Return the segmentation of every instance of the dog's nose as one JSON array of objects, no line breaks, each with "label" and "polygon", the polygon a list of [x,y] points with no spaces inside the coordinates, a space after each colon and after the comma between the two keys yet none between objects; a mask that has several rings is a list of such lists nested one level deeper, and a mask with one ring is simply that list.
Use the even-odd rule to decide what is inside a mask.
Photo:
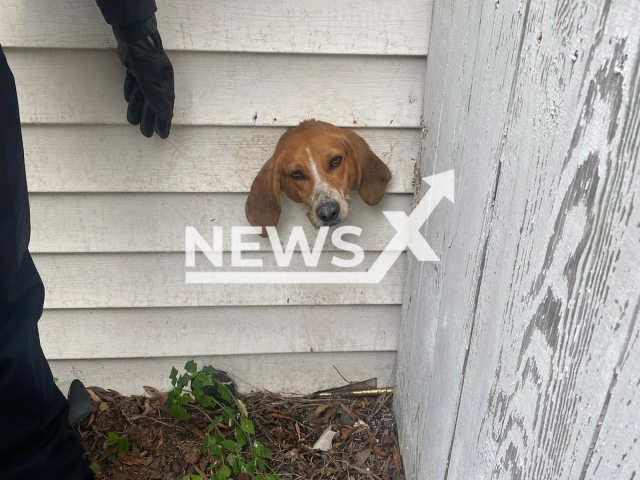
[{"label": "dog's nose", "polygon": [[317,208],[316,213],[319,219],[324,222],[327,223],[333,222],[338,219],[340,212],[340,207],[338,203],[334,201],[330,201],[322,204]]}]

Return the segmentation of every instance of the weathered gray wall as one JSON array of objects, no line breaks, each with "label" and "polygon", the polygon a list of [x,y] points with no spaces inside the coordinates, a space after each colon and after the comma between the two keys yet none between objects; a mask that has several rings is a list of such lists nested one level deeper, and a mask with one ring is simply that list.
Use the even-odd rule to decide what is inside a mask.
[{"label": "weathered gray wall", "polygon": [[441,263],[410,262],[400,337],[396,404],[407,478],[444,480],[493,479],[640,479],[640,325],[638,321],[640,282],[640,77],[640,0],[457,0],[436,0],[428,59],[424,109],[425,132],[420,176],[456,169],[456,203],[443,202],[427,222],[426,238],[441,257]]}]

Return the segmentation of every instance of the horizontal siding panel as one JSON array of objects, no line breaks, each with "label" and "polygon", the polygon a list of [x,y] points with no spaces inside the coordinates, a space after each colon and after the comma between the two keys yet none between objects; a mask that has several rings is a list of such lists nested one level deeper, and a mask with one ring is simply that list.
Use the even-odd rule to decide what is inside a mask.
[{"label": "horizontal siding panel", "polygon": [[[218,1],[188,0],[159,0],[157,17],[165,48],[184,50],[242,51],[267,52],[423,55],[427,54],[433,0],[375,1],[347,0],[327,0],[320,2],[313,0],[284,1],[264,0],[226,0]],[[94,2],[90,0],[3,0],[0,4],[0,44],[13,47],[99,48],[115,47],[115,42],[110,27],[106,25]]]},{"label": "horizontal siding panel", "polygon": [[[244,392],[261,389],[292,394],[304,394],[345,384],[335,369],[336,368],[349,380],[354,381],[377,377],[379,387],[391,385],[397,352],[350,352],[346,353],[315,353],[260,355],[243,355],[194,357],[199,366],[210,364],[232,374],[240,390]],[[143,394],[143,385],[149,385],[167,391],[171,386],[169,376],[172,367],[182,368],[191,357],[169,357],[161,358],[79,360],[53,360],[49,362],[54,375],[59,379],[58,384],[64,392],[72,380],[77,377],[88,386],[93,385],[116,389],[123,394]]]},{"label": "horizontal siding panel", "polygon": [[[405,57],[292,55],[174,52],[171,57],[176,73],[176,98],[174,123],[201,125],[294,125],[306,118],[318,117],[341,126],[399,127],[419,127],[426,58]],[[113,51],[22,49],[7,49],[6,54],[17,81],[22,123],[125,124],[126,105],[122,94],[124,70]]]},{"label": "horizontal siding panel", "polygon": [[[231,249],[231,226],[250,226],[244,213],[247,194],[233,193],[204,194],[200,193],[157,193],[137,194],[131,193],[101,194],[31,194],[30,199],[32,223],[32,239],[30,250],[36,252],[179,252],[185,251],[185,228],[192,225],[213,246],[212,226],[223,226],[224,250]],[[344,224],[362,228],[362,235],[344,237],[368,250],[382,251],[397,231],[384,216],[382,211],[410,211],[413,198],[411,194],[387,194],[377,206],[366,205],[357,193],[353,192],[350,220]],[[293,202],[282,194],[282,213],[278,227],[281,242],[285,245],[294,226],[302,226],[312,247],[317,234],[306,216],[304,206]],[[255,235],[244,237],[249,241],[259,241],[262,250],[270,250],[270,240]],[[325,244],[327,250],[333,247],[330,230]]]},{"label": "horizontal siding panel", "polygon": [[[185,255],[181,253],[115,254],[35,254],[34,260],[45,283],[47,291],[44,308],[90,308],[261,305],[334,305],[357,304],[401,304],[407,253],[402,254],[379,284],[327,284],[323,285],[305,284],[185,284]],[[263,258],[264,271],[278,271],[272,252],[242,253],[245,258]],[[321,257],[316,271],[345,271],[332,265],[331,260],[334,254],[326,252]],[[294,253],[290,271],[300,271],[304,266],[301,254]],[[365,253],[365,258],[359,269],[363,270],[374,262],[379,253]],[[213,269],[203,255],[198,255],[196,265],[205,271]],[[230,270],[230,254],[224,254],[224,267],[217,271]],[[351,258],[351,254],[337,253],[340,258]]]},{"label": "horizontal siding panel", "polygon": [[400,305],[382,306],[304,306],[169,308],[151,309],[46,310],[38,325],[47,359],[165,357],[170,356],[324,352],[396,351]]},{"label": "horizontal siding panel", "polygon": [[[261,167],[272,154],[284,128],[264,127],[243,127],[177,126],[173,128],[168,142],[155,137],[149,140],[140,135],[138,127],[109,125],[24,125],[23,132],[26,165],[30,192],[248,192],[252,182]],[[420,129],[369,129],[356,129],[368,142],[374,151],[391,169],[393,176],[388,192],[409,193],[413,191],[412,179],[420,142]]]}]

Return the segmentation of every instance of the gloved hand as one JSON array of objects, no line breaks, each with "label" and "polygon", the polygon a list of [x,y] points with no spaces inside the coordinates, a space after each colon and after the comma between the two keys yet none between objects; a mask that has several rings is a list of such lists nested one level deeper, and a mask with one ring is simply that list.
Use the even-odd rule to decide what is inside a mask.
[{"label": "gloved hand", "polygon": [[118,44],[117,49],[118,55],[127,70],[124,86],[124,96],[129,105],[127,111],[127,121],[133,125],[140,125],[140,131],[145,137],[149,138],[153,136],[154,131],[163,139],[169,136],[174,104],[174,79],[173,68],[162,46],[162,42],[157,29],[155,15],[146,20],[122,27],[112,27]]}]

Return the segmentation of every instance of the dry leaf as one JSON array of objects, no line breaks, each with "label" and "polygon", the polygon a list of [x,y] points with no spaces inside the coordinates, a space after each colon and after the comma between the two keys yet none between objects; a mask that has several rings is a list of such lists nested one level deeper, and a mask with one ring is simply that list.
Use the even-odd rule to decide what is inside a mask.
[{"label": "dry leaf", "polygon": [[101,403],[101,399],[100,398],[93,390],[89,389],[86,389],[87,392],[91,398],[91,399],[97,403]]},{"label": "dry leaf", "polygon": [[369,431],[370,445],[370,447],[375,456],[379,458],[386,458],[388,455],[382,450],[378,444],[377,440],[374,435],[371,431]]},{"label": "dry leaf", "polygon": [[197,472],[203,479],[204,480],[209,480],[209,478],[206,474],[198,465],[194,465],[194,468]]},{"label": "dry leaf", "polygon": [[299,450],[297,449],[292,449],[284,454],[285,458],[287,458],[291,460],[293,463],[299,456]]},{"label": "dry leaf", "polygon": [[356,428],[352,427],[343,427],[341,430],[341,434],[340,438],[343,440],[344,440],[350,437],[356,430]]},{"label": "dry leaf", "polygon": [[153,412],[154,412],[155,409],[151,406],[151,401],[150,403],[149,399],[145,399],[144,403],[145,409],[143,413],[144,417],[145,416]]},{"label": "dry leaf", "polygon": [[329,406],[328,404],[324,404],[317,407],[313,415],[314,418],[318,417],[322,412],[326,410]]},{"label": "dry leaf", "polygon": [[351,418],[352,421],[356,421],[358,418],[358,416],[351,408],[344,404],[340,404],[340,406],[344,412],[348,414]]},{"label": "dry leaf", "polygon": [[369,427],[367,423],[361,420],[358,420],[358,421],[354,423],[354,427],[359,428],[359,427],[362,428],[368,429]]},{"label": "dry leaf", "polygon": [[402,471],[401,458],[399,449],[397,445],[393,445],[393,459],[396,469],[400,474]]},{"label": "dry leaf", "polygon": [[166,401],[166,400],[168,396],[168,392],[162,392],[155,388],[156,387],[147,386],[143,386],[144,389],[146,394],[150,396],[152,398],[158,400]]},{"label": "dry leaf", "polygon": [[358,453],[355,458],[355,464],[358,466],[363,466],[369,458],[371,454],[371,453],[370,449],[365,449]]},{"label": "dry leaf", "polygon": [[103,403],[100,403],[99,408],[100,411],[105,411],[109,409],[109,405],[105,402],[101,402]]},{"label": "dry leaf", "polygon": [[290,420],[294,420],[294,418],[289,415],[274,413],[269,413],[268,416],[275,418],[280,418]]},{"label": "dry leaf", "polygon": [[248,417],[248,413],[245,405],[240,399],[236,398],[236,403],[241,414],[243,416],[247,418]]},{"label": "dry leaf", "polygon": [[193,425],[190,429],[198,438],[203,439],[205,438],[205,436],[202,432],[201,430],[194,426]]},{"label": "dry leaf", "polygon": [[152,457],[137,457],[129,454],[117,453],[117,458],[123,463],[127,465],[142,465],[147,466],[153,461]]}]

